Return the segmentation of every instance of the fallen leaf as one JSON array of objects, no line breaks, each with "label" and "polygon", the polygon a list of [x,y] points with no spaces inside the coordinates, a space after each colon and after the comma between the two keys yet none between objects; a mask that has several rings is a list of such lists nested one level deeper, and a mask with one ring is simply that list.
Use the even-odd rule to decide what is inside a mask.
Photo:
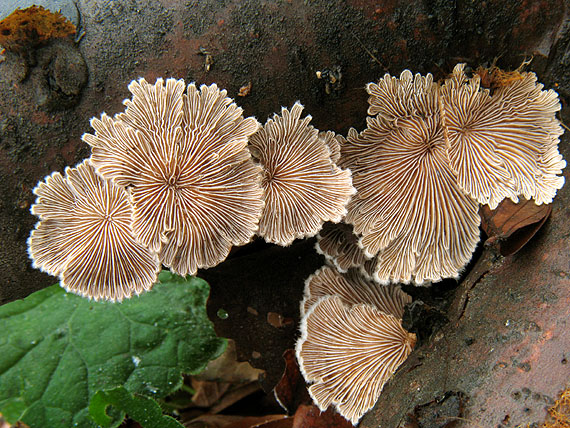
[{"label": "fallen leaf", "polygon": [[219,402],[210,408],[210,413],[215,414],[219,413],[244,398],[260,390],[261,388],[259,382],[255,381],[244,385],[241,385],[228,391],[227,393],[223,395]]},{"label": "fallen leaf", "polygon": [[352,428],[354,425],[345,419],[340,415],[331,407],[324,412],[321,412],[317,406],[313,405],[300,405],[294,416],[294,420],[292,428]]},{"label": "fallen leaf", "polygon": [[291,428],[291,422],[287,425],[270,425],[271,423],[289,419],[286,415],[245,416],[225,415],[217,415],[207,414],[196,418],[185,424],[186,428],[255,428],[259,427],[268,428]]},{"label": "fallen leaf", "polygon": [[480,210],[480,214],[482,221],[482,227],[489,238],[487,243],[499,241],[500,252],[504,256],[512,255],[521,249],[535,234],[542,226],[551,213],[552,208],[550,204],[537,205],[531,200],[523,200],[516,204],[507,199],[500,203],[496,209],[492,210],[486,205],[481,206]]},{"label": "fallen leaf", "polygon": [[205,408],[209,408],[221,399],[221,398],[228,390],[231,384],[226,382],[206,381],[203,381],[192,378],[191,381],[191,387],[196,391],[192,397],[192,403],[199,407]]},{"label": "fallen leaf", "polygon": [[253,367],[247,362],[237,362],[235,342],[229,338],[226,351],[219,357],[209,363],[205,370],[197,375],[193,376],[193,379],[211,381],[237,383],[247,383],[255,381],[263,374],[263,370],[257,369]]},{"label": "fallen leaf", "polygon": [[247,417],[243,420],[229,425],[225,428],[292,428],[292,418],[287,417],[287,415],[266,415],[259,417]]},{"label": "fallen leaf", "polygon": [[290,415],[296,411],[300,404],[305,403],[311,403],[311,399],[308,393],[306,383],[300,371],[297,363],[294,349],[287,349],[283,355],[285,362],[285,369],[281,379],[274,389],[274,394],[277,401]]}]

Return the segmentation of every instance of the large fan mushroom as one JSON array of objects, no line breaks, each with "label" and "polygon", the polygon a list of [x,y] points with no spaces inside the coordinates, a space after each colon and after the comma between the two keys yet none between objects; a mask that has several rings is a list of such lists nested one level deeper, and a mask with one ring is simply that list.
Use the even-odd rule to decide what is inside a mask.
[{"label": "large fan mushroom", "polygon": [[481,87],[479,74],[468,78],[464,71],[465,64],[458,64],[441,89],[442,118],[447,140],[450,165],[462,190],[482,204],[488,204],[492,210],[506,197],[518,203],[519,194],[528,199],[534,199],[536,204],[551,203],[556,193],[564,184],[564,178],[560,175],[566,163],[558,151],[559,136],[564,132],[555,116],[561,105],[554,90],[543,90],[543,85],[538,83],[535,73],[530,72],[521,74],[491,91]]},{"label": "large fan mushroom", "polygon": [[186,94],[184,80],[158,79],[154,86],[141,79],[128,85],[134,98],[125,101],[126,111],[111,118],[105,114],[91,122],[96,134],[85,134],[82,139],[92,147],[92,162],[103,177],[128,190],[134,207],[133,230],[138,240],[152,251],[158,253],[162,263],[179,275],[194,274],[198,268],[212,267],[225,259],[231,247],[249,242],[255,233],[263,204],[259,167],[254,164],[247,148],[247,140],[260,126],[254,118],[244,119],[240,108],[215,85],[197,87],[193,84],[188,85]]},{"label": "large fan mushroom", "polygon": [[438,281],[447,277],[458,277],[460,271],[470,259],[479,239],[479,226],[478,203],[462,191],[449,164],[445,136],[439,112],[438,89],[431,78],[413,77],[409,71],[404,71],[398,79],[386,77],[376,85],[368,85],[370,94],[385,93],[387,98],[372,96],[369,111],[378,115],[367,119],[368,126],[360,135],[352,128],[341,150],[341,165],[351,169],[357,193],[349,204],[345,222],[353,224],[355,233],[362,236],[360,243],[368,257],[377,256],[373,277],[379,283],[414,281],[418,285],[428,281]]},{"label": "large fan mushroom", "polygon": [[265,205],[259,224],[259,233],[266,241],[284,246],[289,245],[297,238],[314,236],[321,228],[325,221],[339,222],[346,213],[346,205],[354,191],[352,184],[350,171],[339,168],[334,161],[338,155],[338,142],[332,132],[319,134],[318,130],[309,125],[311,116],[300,119],[303,108],[301,104],[295,103],[290,111],[283,107],[281,116],[276,115],[265,124],[250,140],[250,150],[263,169],[262,185],[264,190]]},{"label": "large fan mushroom", "polygon": [[34,267],[60,278],[62,287],[69,291],[96,300],[100,299],[118,301],[150,289],[155,282],[161,265],[156,255],[137,242],[131,230],[132,208],[126,191],[99,177],[88,160],[73,168],[66,168],[64,176],[57,172],[49,176],[34,189],[37,200],[30,210],[41,219],[28,240],[29,251]]}]

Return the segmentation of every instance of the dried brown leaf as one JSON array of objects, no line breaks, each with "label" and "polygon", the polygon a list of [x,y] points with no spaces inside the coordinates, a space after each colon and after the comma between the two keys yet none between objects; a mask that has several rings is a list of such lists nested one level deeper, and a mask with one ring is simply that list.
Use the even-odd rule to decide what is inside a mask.
[{"label": "dried brown leaf", "polygon": [[334,411],[332,407],[322,413],[316,405],[301,405],[296,411],[292,428],[352,428],[353,426],[350,422]]},{"label": "dried brown leaf", "polygon": [[285,361],[285,370],[281,379],[274,389],[274,394],[276,399],[283,408],[290,413],[294,413],[301,403],[311,403],[311,399],[308,393],[306,384],[300,372],[295,355],[295,349],[289,349],[284,352],[283,357]]},{"label": "dried brown leaf", "polygon": [[482,227],[489,238],[488,244],[499,239],[501,255],[507,256],[515,253],[521,249],[536,233],[542,226],[551,213],[552,207],[550,204],[536,205],[532,200],[523,200],[517,204],[507,199],[502,201],[496,209],[492,210],[486,205],[481,206],[480,213],[482,221]]}]

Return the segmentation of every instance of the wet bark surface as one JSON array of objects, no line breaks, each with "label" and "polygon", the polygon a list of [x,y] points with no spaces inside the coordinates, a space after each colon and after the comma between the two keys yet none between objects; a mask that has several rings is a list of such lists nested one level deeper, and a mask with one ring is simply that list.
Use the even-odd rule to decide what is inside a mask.
[{"label": "wet bark surface", "polygon": [[[570,98],[570,29],[567,3],[562,0],[486,1],[393,0],[382,2],[363,0],[330,1],[274,0],[127,1],[79,0],[80,32],[86,32],[77,43],[50,43],[24,55],[7,52],[0,66],[0,225],[3,242],[0,263],[0,304],[20,298],[57,281],[32,268],[26,252],[26,240],[37,219],[28,212],[35,198],[31,192],[39,180],[54,171],[63,171],[89,155],[88,147],[80,140],[82,133],[91,131],[88,120],[104,111],[111,114],[122,111],[121,101],[128,96],[127,84],[142,76],[152,83],[158,77],[175,77],[206,84],[217,82],[249,114],[264,122],[267,117],[300,99],[317,128],[346,134],[349,127],[364,129],[367,105],[364,85],[388,72],[398,75],[405,67],[420,73],[432,72],[437,80],[446,76],[457,62],[467,62],[472,68],[497,62],[502,68],[515,69],[526,59],[534,57],[530,67],[545,85],[558,91],[564,108]],[[362,420],[362,427],[442,427],[453,421],[464,426],[507,427],[544,420],[544,408],[568,384],[570,343],[568,330],[570,272],[569,259],[569,189],[567,185],[556,198],[550,220],[518,254],[503,258],[491,248],[481,250],[457,291],[421,291],[441,300],[450,323],[435,328],[387,386],[374,410]],[[256,310],[268,342],[294,343],[296,325],[273,326],[267,317],[268,312],[294,319],[305,271],[312,271],[316,259],[310,244],[278,272],[292,271],[292,280],[272,284],[284,289],[274,310],[255,306],[256,296],[271,297],[269,293],[251,293],[252,304],[238,309],[232,300],[226,305],[247,330],[248,306]],[[207,273],[219,302],[229,297],[221,275],[230,276],[237,290],[263,286],[270,281],[263,275],[248,274],[248,285],[239,283],[244,267],[231,262]],[[252,359],[251,350],[259,352],[258,360],[283,353],[275,348],[273,354],[240,344],[236,336],[242,357]],[[568,132],[559,146],[566,159],[570,158]],[[272,262],[263,246],[259,258],[270,267]],[[216,321],[219,332],[227,334],[227,320]],[[283,361],[279,358],[275,372],[282,371]],[[570,124],[567,111],[562,116]]]}]

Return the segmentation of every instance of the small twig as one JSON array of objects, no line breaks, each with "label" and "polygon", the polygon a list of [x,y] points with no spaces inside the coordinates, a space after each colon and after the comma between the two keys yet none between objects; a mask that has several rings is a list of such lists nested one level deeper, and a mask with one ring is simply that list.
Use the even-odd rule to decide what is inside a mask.
[{"label": "small twig", "polygon": [[387,72],[389,71],[378,59],[364,44],[354,33],[355,32],[350,31],[351,34],[357,41],[369,56],[375,61]]}]

